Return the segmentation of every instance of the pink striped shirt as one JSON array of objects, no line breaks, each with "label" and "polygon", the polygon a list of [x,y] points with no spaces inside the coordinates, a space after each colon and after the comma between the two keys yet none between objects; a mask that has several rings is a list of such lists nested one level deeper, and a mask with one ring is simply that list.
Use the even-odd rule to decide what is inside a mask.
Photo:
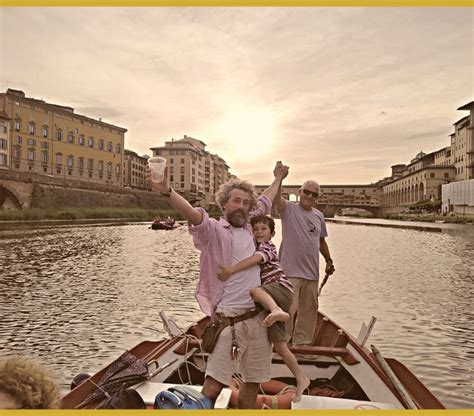
[{"label": "pink striped shirt", "polygon": [[[195,293],[196,299],[201,309],[207,316],[211,316],[222,297],[226,283],[221,281],[217,277],[217,272],[222,265],[232,265],[233,241],[232,226],[222,217],[218,220],[209,217],[208,213],[203,208],[197,208],[202,212],[203,216],[202,222],[198,225],[194,226],[189,224],[188,229],[193,238],[194,245],[201,252],[200,257],[200,274]],[[258,215],[268,215],[271,211],[271,200],[265,196],[259,197],[257,208],[249,214],[249,219]],[[253,237],[252,228],[248,222],[243,228]]]}]

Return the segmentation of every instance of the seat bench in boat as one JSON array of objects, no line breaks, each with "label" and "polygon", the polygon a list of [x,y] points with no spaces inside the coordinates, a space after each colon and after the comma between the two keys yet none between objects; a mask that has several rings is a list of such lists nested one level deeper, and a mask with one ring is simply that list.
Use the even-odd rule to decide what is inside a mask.
[{"label": "seat bench in boat", "polygon": [[[330,357],[341,357],[347,364],[351,365],[359,363],[359,360],[345,347],[332,347],[310,346],[303,346],[289,345],[289,349],[295,354],[302,355],[316,355]],[[191,340],[184,340],[174,351],[174,353],[181,355],[188,353],[191,349],[195,348],[200,349],[200,342],[195,339]]]}]

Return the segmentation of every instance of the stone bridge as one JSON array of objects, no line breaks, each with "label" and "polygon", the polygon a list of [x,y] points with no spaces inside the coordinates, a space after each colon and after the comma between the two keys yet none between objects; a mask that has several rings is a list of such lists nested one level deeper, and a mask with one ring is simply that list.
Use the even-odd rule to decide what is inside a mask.
[{"label": "stone bridge", "polygon": [[33,182],[26,182],[15,180],[2,178],[0,172],[0,208],[9,209],[17,209],[28,208],[31,206],[31,202],[34,186]]},{"label": "stone bridge", "polygon": [[[332,217],[336,214],[341,214],[343,208],[355,208],[367,210],[375,216],[380,216],[382,213],[381,199],[382,201],[382,187],[375,185],[320,185],[321,193],[316,203],[315,207],[322,211],[326,217]],[[299,201],[299,191],[302,185],[282,185],[282,197],[288,200]],[[259,185],[255,186],[258,195],[269,186],[267,185]]]}]

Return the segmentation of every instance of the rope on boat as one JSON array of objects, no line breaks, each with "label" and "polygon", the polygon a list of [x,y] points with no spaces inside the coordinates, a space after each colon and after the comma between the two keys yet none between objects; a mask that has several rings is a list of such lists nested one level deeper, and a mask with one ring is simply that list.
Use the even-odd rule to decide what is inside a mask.
[{"label": "rope on boat", "polygon": [[[203,369],[198,367],[198,366],[188,360],[188,359],[191,354],[189,351],[189,341],[194,340],[201,341],[198,337],[187,333],[178,327],[182,334],[176,336],[179,338],[184,338],[185,342],[186,342],[185,349],[184,362],[186,370],[188,380],[186,383],[183,379],[181,374],[180,367],[178,367],[178,374],[181,384],[187,384],[192,385],[191,374],[189,370],[190,365],[202,373]],[[200,342],[198,342],[200,352],[203,353]]]}]

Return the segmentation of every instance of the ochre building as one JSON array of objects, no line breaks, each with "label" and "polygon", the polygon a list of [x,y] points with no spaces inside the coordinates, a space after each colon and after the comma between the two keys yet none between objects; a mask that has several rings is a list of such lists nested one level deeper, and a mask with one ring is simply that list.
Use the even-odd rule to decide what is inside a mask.
[{"label": "ochre building", "polygon": [[[40,99],[26,97],[23,91],[9,89],[0,95],[0,124],[8,120],[7,133],[7,158],[0,156],[0,168],[34,173],[67,179],[72,179],[121,187],[123,187],[124,138],[126,129],[75,113],[73,108],[65,106],[48,103]],[[0,154],[4,154],[5,148],[1,148]],[[5,146],[4,140],[0,145]],[[4,132],[0,137],[4,139]]]}]

